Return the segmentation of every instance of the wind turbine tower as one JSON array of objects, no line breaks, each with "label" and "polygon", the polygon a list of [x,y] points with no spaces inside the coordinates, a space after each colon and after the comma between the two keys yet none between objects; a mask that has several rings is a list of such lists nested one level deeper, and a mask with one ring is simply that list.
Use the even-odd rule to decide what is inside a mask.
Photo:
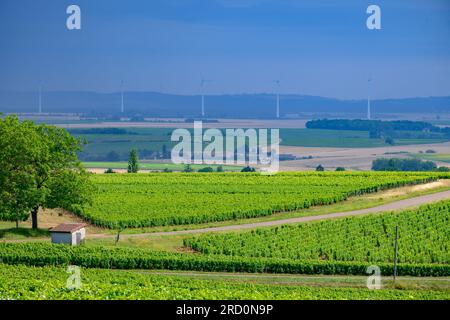
[{"label": "wind turbine tower", "polygon": [[124,99],[123,84],[123,79],[121,82],[121,113],[124,113]]},{"label": "wind turbine tower", "polygon": [[203,78],[201,81],[201,115],[203,118],[205,114],[204,101],[204,85],[205,81]]},{"label": "wind turbine tower", "polygon": [[201,84],[201,116],[204,117],[205,115],[205,107],[204,90],[204,86],[206,82],[210,82],[210,80],[206,80],[202,78],[201,81],[200,86]]},{"label": "wind turbine tower", "polygon": [[40,85],[39,88],[39,98],[38,109],[40,115],[42,112],[42,85]]},{"label": "wind turbine tower", "polygon": [[279,93],[280,81],[278,80],[274,80],[277,86],[276,95],[276,118],[278,119],[280,116],[280,100]]},{"label": "wind turbine tower", "polygon": [[370,102],[371,104],[370,97],[370,88],[371,80],[369,77],[368,82],[368,90],[367,107],[367,119],[370,120],[371,120],[371,106]]}]

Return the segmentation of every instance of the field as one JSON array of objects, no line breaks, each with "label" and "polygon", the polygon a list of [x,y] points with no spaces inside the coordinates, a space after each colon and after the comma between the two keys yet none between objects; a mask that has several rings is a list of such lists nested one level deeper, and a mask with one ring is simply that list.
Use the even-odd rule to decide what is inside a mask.
[{"label": "field", "polygon": [[[97,175],[91,177],[97,187],[93,205],[77,212],[80,217],[96,225],[89,226],[85,246],[50,245],[46,228],[34,234],[20,228],[20,237],[0,242],[0,299],[363,299],[450,299],[448,278],[450,274],[449,238],[450,204],[448,200],[414,209],[269,227],[223,232],[159,236],[151,234],[162,225],[194,229],[207,223],[242,223],[243,219],[280,219],[300,211],[302,215],[327,214],[343,209],[362,208],[406,197],[405,191],[417,195],[448,189],[448,184],[436,179],[447,179],[450,175],[443,173],[347,172],[296,172],[265,176],[255,173],[156,173]],[[379,266],[382,275],[383,290],[367,290],[367,267],[371,265]],[[71,289],[66,287],[68,264],[81,267],[81,289]],[[399,231],[398,281],[393,284],[393,246],[396,225]],[[115,232],[100,227],[129,229],[143,234],[124,234],[119,243],[114,244]],[[51,218],[63,222],[64,215]]]},{"label": "field", "polygon": [[[162,171],[166,169],[173,171],[182,171],[185,169],[185,165],[181,164],[165,163],[159,162],[161,163],[140,162],[139,165],[140,170],[158,171]],[[83,166],[86,168],[94,168],[105,169],[109,168],[114,169],[118,169],[127,170],[128,162],[83,162]],[[222,169],[225,171],[240,171],[243,167],[237,166],[221,165]],[[202,165],[192,164],[191,167],[194,170],[198,170],[206,167],[210,167],[216,170],[219,165]]]},{"label": "field", "polygon": [[352,195],[367,193],[409,184],[428,182],[448,175],[433,173],[282,173],[272,176],[266,176],[256,173],[251,174],[231,173],[155,173],[131,175],[95,175],[91,178],[97,187],[92,206],[71,209],[95,225],[110,228],[142,227],[168,225],[191,224],[266,216],[279,212],[299,210],[313,206],[329,204],[345,200]]},{"label": "field", "polygon": [[433,263],[450,264],[450,235],[449,231],[450,219],[450,201],[433,205],[425,206],[418,210],[404,211],[400,213],[389,213],[360,217],[352,217],[335,220],[314,222],[305,224],[284,226],[247,232],[219,234],[208,234],[185,240],[185,244],[197,251],[207,254],[220,254],[251,257],[259,257],[282,258],[296,260],[355,261],[376,263],[381,262],[393,262],[393,251],[397,225],[399,234],[398,240],[400,248],[398,258],[399,263]]},{"label": "field", "polygon": [[449,299],[445,290],[419,289],[405,289],[401,290],[389,289],[380,291],[363,288],[333,287],[316,287],[296,285],[263,284],[241,281],[190,279],[193,277],[182,277],[174,275],[154,275],[138,271],[81,269],[81,288],[75,290],[66,288],[67,275],[66,268],[60,267],[41,267],[9,266],[0,264],[0,299],[103,299],[107,300],[116,299],[164,299],[168,300],[189,299],[289,299],[353,299],[357,300],[378,299]]},{"label": "field", "polygon": [[[384,139],[379,138],[377,139],[369,138],[369,131],[326,130],[322,129],[284,129],[280,131],[281,144],[288,146],[319,147],[350,148],[368,148],[388,146]],[[414,132],[408,132],[413,135],[409,138],[405,138],[395,139],[395,144],[398,145],[428,144],[449,141],[443,137],[439,138],[422,138],[418,136],[414,137]]]},{"label": "field", "polygon": [[[326,148],[282,146],[279,151],[284,154],[292,154],[300,158],[307,157],[304,159],[279,162],[281,170],[288,171],[313,170],[320,164],[324,166],[326,170],[335,170],[336,167],[344,167],[348,170],[366,171],[371,169],[372,161],[378,158],[410,158],[416,155],[431,155],[436,157],[450,153],[450,142],[421,145],[398,145],[381,147],[365,148]],[[434,150],[436,154],[428,154],[424,153],[429,149]],[[441,161],[438,166],[450,166],[450,164]]]},{"label": "field", "polygon": [[[135,148],[139,150],[143,159],[152,159],[159,158],[163,152],[164,148],[170,152],[171,148],[177,143],[171,142],[171,134],[174,128],[141,128],[123,127],[117,128],[113,127],[108,130],[108,128],[86,129],[70,129],[72,134],[86,140],[87,142],[82,153],[80,153],[80,158],[84,161],[94,162],[99,161],[123,161],[127,160],[130,149]],[[281,145],[288,146],[319,147],[360,148],[365,148],[384,147],[389,146],[384,139],[373,139],[369,138],[369,133],[365,131],[352,131],[330,130],[281,128],[280,133]],[[449,140],[442,138],[422,138],[413,134],[409,139],[395,139],[395,143],[400,146],[405,145],[440,143]],[[120,135],[113,130],[121,130]],[[180,127],[186,126],[186,124],[181,124]]]}]

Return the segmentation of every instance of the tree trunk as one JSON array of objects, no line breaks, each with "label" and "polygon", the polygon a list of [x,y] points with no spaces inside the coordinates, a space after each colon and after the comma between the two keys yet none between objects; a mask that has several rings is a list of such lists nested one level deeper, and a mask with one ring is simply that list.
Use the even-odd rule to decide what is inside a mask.
[{"label": "tree trunk", "polygon": [[33,230],[37,230],[38,229],[38,225],[37,214],[38,214],[39,206],[37,206],[33,208],[31,213],[32,223],[32,228]]},{"label": "tree trunk", "polygon": [[20,228],[19,227],[19,220],[20,219],[16,218],[16,229]]}]

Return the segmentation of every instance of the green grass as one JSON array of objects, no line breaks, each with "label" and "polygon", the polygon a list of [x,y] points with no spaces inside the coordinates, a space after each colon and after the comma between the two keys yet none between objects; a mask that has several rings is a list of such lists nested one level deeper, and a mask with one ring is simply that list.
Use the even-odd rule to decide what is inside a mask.
[{"label": "green grass", "polygon": [[66,300],[75,299],[93,299],[110,300],[133,299],[159,299],[168,300],[195,299],[199,300],[206,299],[250,299],[254,300],[267,299],[284,299],[289,300],[324,299],[389,299],[398,300],[423,299],[427,300],[436,299],[450,299],[448,289],[412,288],[372,290],[363,287],[315,286],[309,286],[303,283],[282,285],[278,284],[262,284],[244,280],[234,279],[234,281],[224,280],[197,279],[175,275],[161,275],[145,273],[138,271],[88,269],[82,268],[80,272],[81,280],[81,287],[77,289],[71,289],[67,288],[68,273],[65,267],[45,267],[9,266],[0,264],[0,299],[18,299],[23,300],[32,299],[45,300],[62,299]]},{"label": "green grass", "polygon": [[20,228],[12,228],[0,229],[0,240],[4,239],[13,240],[32,238],[46,237],[50,236],[49,230],[45,229],[41,229],[35,230],[28,228],[18,227]]},{"label": "green grass", "polygon": [[101,237],[89,239],[86,242],[86,246],[91,246],[95,247],[100,246],[115,247],[136,248],[147,249],[155,251],[176,252],[182,251],[182,249],[185,249],[183,245],[183,241],[187,236],[180,235],[174,236],[175,235],[163,236],[152,236],[126,237],[126,235],[121,235],[118,242],[116,244],[116,237]]},{"label": "green grass", "polygon": [[[161,171],[165,169],[176,171],[182,171],[186,168],[184,164],[162,163],[158,163],[140,162],[139,166],[141,170],[150,170]],[[117,169],[126,169],[129,163],[125,162],[83,162],[83,166],[86,168],[101,168],[108,169],[106,168]],[[237,166],[223,165],[222,167],[224,171],[240,171],[243,167]],[[218,165],[204,165],[192,164],[191,167],[192,169],[197,170],[207,167],[212,167],[213,169],[217,169]]]}]

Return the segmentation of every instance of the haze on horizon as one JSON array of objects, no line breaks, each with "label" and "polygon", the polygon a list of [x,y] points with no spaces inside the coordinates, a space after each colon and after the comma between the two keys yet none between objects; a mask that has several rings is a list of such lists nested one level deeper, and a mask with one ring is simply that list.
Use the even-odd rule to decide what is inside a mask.
[{"label": "haze on horizon", "polygon": [[[374,1],[349,0],[336,2],[329,0],[314,1],[264,0],[156,0],[152,1],[88,0],[63,1],[1,0],[0,5],[0,35],[2,42],[0,53],[0,91],[36,91],[41,82],[47,91],[75,91],[118,92],[122,78],[127,91],[148,91],[195,95],[199,93],[201,78],[212,79],[204,85],[206,94],[270,93],[276,90],[273,80],[280,79],[280,92],[346,99],[361,99],[367,96],[367,77],[373,78],[373,99],[427,96],[450,96],[450,1],[442,0],[422,1],[418,0]],[[69,4],[78,4],[82,11],[82,30],[70,31],[66,29],[66,9]],[[378,4],[382,11],[382,30],[371,30],[366,29],[366,9],[369,4]]]}]

